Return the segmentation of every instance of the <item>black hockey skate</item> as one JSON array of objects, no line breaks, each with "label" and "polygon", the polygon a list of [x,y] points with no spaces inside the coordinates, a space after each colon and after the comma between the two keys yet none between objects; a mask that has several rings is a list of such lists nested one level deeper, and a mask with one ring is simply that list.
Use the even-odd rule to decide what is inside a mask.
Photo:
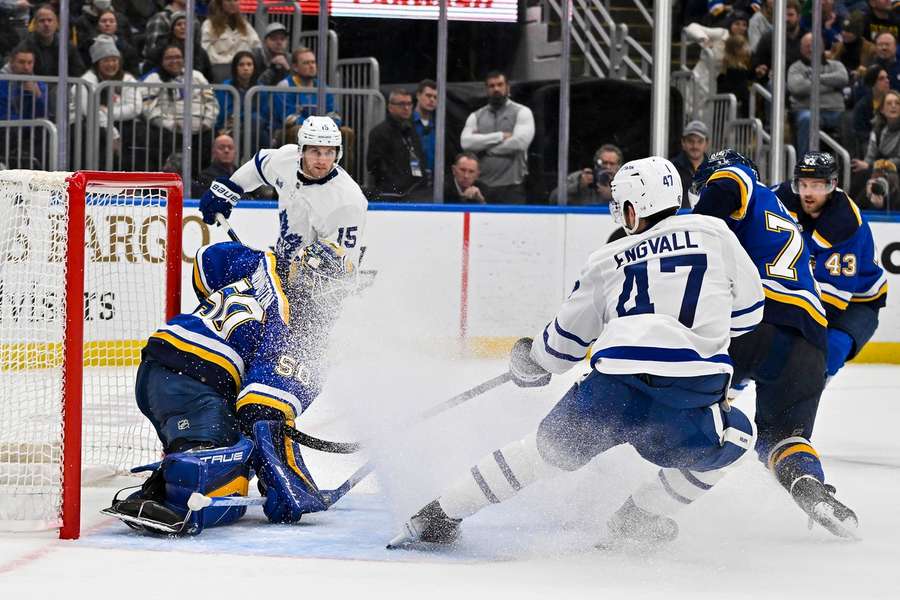
[{"label": "black hockey skate", "polygon": [[599,542],[595,547],[605,550],[618,549],[629,543],[643,549],[652,549],[663,545],[677,538],[679,529],[676,521],[669,517],[652,513],[637,507],[633,500],[630,496],[620,509],[614,513],[607,523],[608,531],[608,538]]},{"label": "black hockey skate", "polygon": [[834,497],[835,487],[821,482],[812,476],[803,476],[794,481],[791,487],[791,494],[796,503],[808,514],[810,519],[809,527],[812,528],[814,521],[836,536],[852,539],[857,539],[858,519],[855,512]]},{"label": "black hockey skate", "polygon": [[461,520],[448,517],[436,499],[421,509],[405,523],[403,532],[391,540],[387,546],[387,549],[411,548],[422,543],[429,544],[448,545],[454,543],[458,537]]}]

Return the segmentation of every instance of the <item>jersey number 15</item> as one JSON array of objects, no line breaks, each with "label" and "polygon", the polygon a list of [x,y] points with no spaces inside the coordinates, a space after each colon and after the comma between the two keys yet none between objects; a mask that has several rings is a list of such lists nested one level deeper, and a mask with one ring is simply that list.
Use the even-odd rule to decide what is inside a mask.
[{"label": "jersey number 15", "polygon": [[[677,320],[690,329],[693,325],[698,301],[704,275],[707,269],[707,256],[703,254],[689,254],[659,258],[660,271],[664,273],[674,273],[678,267],[689,267],[689,271]],[[647,261],[628,265],[623,270],[625,277],[623,288],[618,300],[616,310],[619,317],[655,312],[655,305],[650,299]],[[624,308],[634,294],[634,306],[629,309]]]}]

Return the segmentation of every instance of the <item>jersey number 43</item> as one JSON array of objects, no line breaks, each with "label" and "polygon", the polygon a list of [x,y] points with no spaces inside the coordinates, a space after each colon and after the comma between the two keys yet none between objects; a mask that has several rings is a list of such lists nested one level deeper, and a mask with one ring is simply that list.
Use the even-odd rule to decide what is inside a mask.
[{"label": "jersey number 43", "polygon": [[[707,269],[707,256],[703,254],[690,254],[659,258],[660,273],[674,273],[680,268],[688,268],[684,291],[677,319],[686,327],[692,328],[704,275]],[[625,277],[622,291],[619,296],[616,310],[619,317],[655,312],[655,305],[650,296],[650,284],[647,266],[648,261],[625,266],[623,272]],[[625,308],[634,297],[634,305],[630,308]]]}]

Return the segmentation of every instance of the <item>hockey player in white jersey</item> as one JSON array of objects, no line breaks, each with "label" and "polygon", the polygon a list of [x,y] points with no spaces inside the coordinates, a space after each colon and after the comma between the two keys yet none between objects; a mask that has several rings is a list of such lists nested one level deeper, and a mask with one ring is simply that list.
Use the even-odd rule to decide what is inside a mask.
[{"label": "hockey player in white jersey", "polygon": [[594,252],[556,316],[535,337],[519,339],[512,349],[510,368],[513,381],[521,387],[546,386],[553,373],[562,373],[581,363],[591,347],[591,372],[572,387],[541,422],[536,433],[491,453],[409,519],[389,547],[400,547],[420,542],[449,543],[457,538],[460,521],[490,504],[506,500],[534,481],[583,467],[596,456],[617,445],[630,443],[643,458],[661,467],[654,479],[638,489],[608,521],[610,541],[630,540],[643,545],[673,540],[679,530],[671,515],[709,490],[732,464],[753,447],[754,429],[748,417],[725,402],[732,369],[728,354],[729,339],[752,329],[762,318],[764,295],[757,269],[722,221],[699,215],[676,216],[683,192],[678,172],[667,159],[652,157],[624,164],[612,181],[612,214],[629,235]]},{"label": "hockey player in white jersey", "polygon": [[202,198],[199,206],[205,223],[216,224],[216,214],[220,213],[227,218],[242,195],[265,185],[274,187],[278,195],[280,233],[275,249],[277,255],[289,258],[298,255],[299,251],[318,240],[328,240],[345,249],[354,265],[358,265],[361,241],[366,221],[367,201],[359,186],[338,164],[343,154],[341,132],[330,117],[309,116],[299,129],[297,145],[289,144],[277,149],[262,149],[229,177],[216,179]]}]

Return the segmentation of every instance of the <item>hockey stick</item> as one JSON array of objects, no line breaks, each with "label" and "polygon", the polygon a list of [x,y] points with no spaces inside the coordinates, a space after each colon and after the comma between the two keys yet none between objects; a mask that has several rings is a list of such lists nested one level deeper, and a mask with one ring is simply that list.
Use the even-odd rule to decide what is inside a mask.
[{"label": "hockey stick", "polygon": [[[425,411],[416,417],[409,425],[419,423],[461,404],[510,380],[511,376],[510,372],[505,372],[441,403]],[[247,506],[264,505],[266,498],[230,497],[210,497],[194,492],[188,500],[188,507],[192,510],[199,510],[208,506]],[[371,460],[360,467],[344,482],[334,489],[328,490],[319,490],[326,507],[331,507],[374,470],[374,464]],[[350,446],[359,444],[340,444],[332,442],[323,442],[337,445]],[[308,438],[315,439],[304,434],[300,434]]]},{"label": "hockey stick", "polygon": [[[509,373],[507,372],[463,392],[421,413],[408,424],[412,425],[427,420],[492,389],[504,383],[510,379]],[[351,454],[360,450],[361,442],[336,442],[320,439],[300,431],[285,424],[283,433],[298,443],[311,449],[326,452],[342,454]]]},{"label": "hockey stick", "polygon": [[216,213],[215,217],[218,225],[224,228],[227,234],[231,240],[238,243],[242,243],[238,236],[231,226],[225,216],[220,213]]}]

